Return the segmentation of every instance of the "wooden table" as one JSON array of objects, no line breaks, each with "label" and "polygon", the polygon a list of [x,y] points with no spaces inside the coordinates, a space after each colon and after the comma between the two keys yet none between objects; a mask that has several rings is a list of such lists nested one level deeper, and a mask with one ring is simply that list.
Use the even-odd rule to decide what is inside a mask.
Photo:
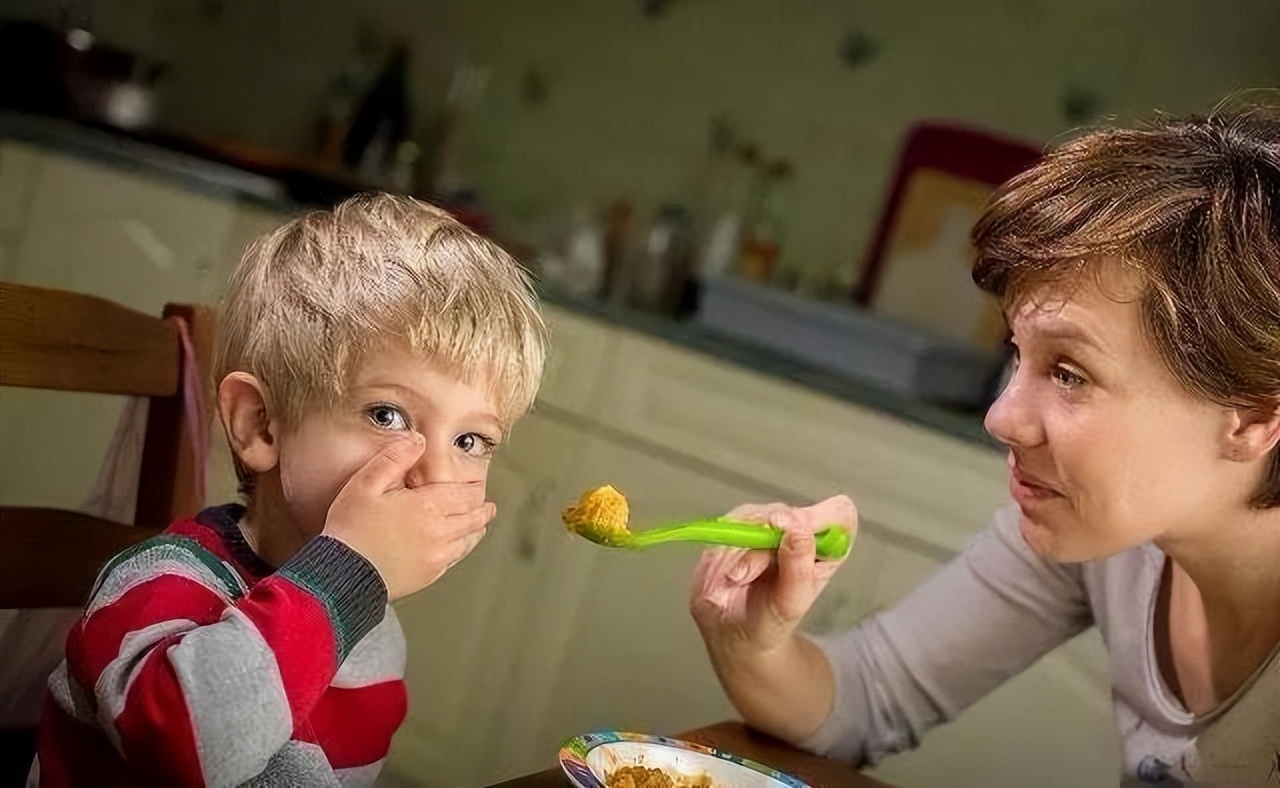
[{"label": "wooden table", "polygon": [[[748,728],[740,722],[723,722],[681,734],[676,737],[738,755],[790,774],[816,788],[892,788],[886,784],[857,772],[845,764],[804,752]],[[490,788],[573,788],[564,772],[558,767],[516,778]]]}]

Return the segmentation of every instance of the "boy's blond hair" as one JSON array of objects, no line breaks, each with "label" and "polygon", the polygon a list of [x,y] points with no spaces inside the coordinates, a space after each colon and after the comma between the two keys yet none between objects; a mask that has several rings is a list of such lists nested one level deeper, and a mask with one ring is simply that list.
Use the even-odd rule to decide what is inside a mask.
[{"label": "boy's blond hair", "polygon": [[439,362],[466,382],[483,382],[490,386],[500,415],[508,426],[533,405],[546,355],[546,332],[526,270],[496,244],[470,231],[442,210],[413,198],[388,195],[363,195],[346,200],[331,210],[310,212],[259,238],[249,247],[230,280],[220,308],[213,363],[215,383],[238,370],[254,375],[264,387],[270,412],[287,429],[294,427],[309,408],[334,408],[344,395],[355,367],[370,349],[396,346]]}]

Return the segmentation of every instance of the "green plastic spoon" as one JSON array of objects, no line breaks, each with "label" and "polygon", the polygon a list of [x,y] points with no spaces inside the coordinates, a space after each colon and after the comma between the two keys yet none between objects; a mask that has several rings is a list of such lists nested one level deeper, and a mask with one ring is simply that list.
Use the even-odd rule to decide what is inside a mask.
[{"label": "green plastic spoon", "polygon": [[[591,521],[581,521],[570,524],[570,530],[597,544],[630,549],[642,549],[666,542],[694,542],[744,548],[772,550],[779,548],[784,530],[767,524],[736,521],[718,518],[694,520],[663,525],[639,531],[632,531],[624,525]],[[852,539],[845,527],[829,526],[816,532],[816,554],[822,560],[837,560],[845,557],[851,548]]]}]

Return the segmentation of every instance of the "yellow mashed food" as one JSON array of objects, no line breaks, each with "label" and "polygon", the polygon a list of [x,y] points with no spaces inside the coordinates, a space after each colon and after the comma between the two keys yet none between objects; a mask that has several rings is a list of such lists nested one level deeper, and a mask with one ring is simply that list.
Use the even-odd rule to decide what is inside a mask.
[{"label": "yellow mashed food", "polygon": [[581,496],[578,502],[564,509],[562,513],[562,519],[570,532],[579,533],[585,527],[589,527],[597,532],[614,533],[625,536],[629,519],[629,507],[626,497],[611,485],[605,485],[588,491]]}]

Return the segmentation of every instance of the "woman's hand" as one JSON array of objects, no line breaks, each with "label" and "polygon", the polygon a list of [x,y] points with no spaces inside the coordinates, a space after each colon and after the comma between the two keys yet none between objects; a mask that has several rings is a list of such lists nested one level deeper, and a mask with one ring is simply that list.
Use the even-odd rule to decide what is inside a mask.
[{"label": "woman's hand", "polygon": [[767,654],[786,643],[842,561],[816,561],[814,532],[826,526],[839,525],[856,534],[858,511],[847,496],[835,496],[808,507],[793,507],[780,503],[744,505],[733,510],[727,517],[738,520],[769,523],[786,531],[780,548],[776,553],[729,548],[705,550],[696,570],[689,609],[713,657],[755,656]]},{"label": "woman's hand", "polygon": [[707,647],[713,667],[728,697],[749,725],[797,745],[816,732],[830,713],[835,693],[835,678],[824,654],[812,641],[795,635],[799,624],[842,561],[816,561],[815,531],[836,524],[856,534],[857,512],[851,499],[838,495],[809,507],[797,508],[782,504],[748,505],[735,509],[729,516],[741,520],[766,522],[786,530],[778,552],[721,548],[705,551],[697,567],[689,607]]}]

